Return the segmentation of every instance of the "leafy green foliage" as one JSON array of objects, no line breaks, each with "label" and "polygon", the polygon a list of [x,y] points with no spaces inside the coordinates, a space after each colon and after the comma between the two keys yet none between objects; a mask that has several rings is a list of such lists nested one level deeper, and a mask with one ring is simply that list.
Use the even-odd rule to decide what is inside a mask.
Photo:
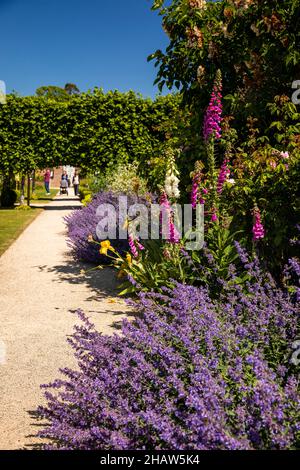
[{"label": "leafy green foliage", "polygon": [[[155,1],[153,7],[162,17],[163,26],[170,39],[166,52],[157,51],[149,57],[158,68],[156,83],[162,87],[179,87],[191,113],[191,138],[178,163],[181,175],[181,188],[183,197],[190,190],[189,177],[196,160],[203,164],[203,181],[212,180],[209,174],[210,163],[202,141],[202,130],[203,116],[208,104],[215,72],[220,68],[223,76],[223,111],[222,138],[215,147],[215,167],[219,167],[227,154],[233,184],[224,183],[224,196],[220,202],[220,213],[232,217],[232,232],[243,230],[249,251],[253,249],[252,236],[253,208],[260,207],[265,229],[265,238],[254,247],[274,274],[280,276],[281,268],[288,258],[295,255],[295,247],[289,246],[289,240],[295,236],[296,224],[300,221],[299,176],[300,152],[300,110],[291,100],[293,81],[300,77],[299,58],[300,31],[299,27],[300,9],[300,0],[288,0],[284,2],[277,0],[224,0],[215,2],[196,0]],[[285,161],[279,154],[287,152],[290,157]]]},{"label": "leafy green foliage", "polygon": [[153,1],[153,8],[157,10],[162,17],[163,26],[170,40],[165,52],[158,50],[148,58],[158,67],[157,82],[160,87],[179,87],[186,98],[193,105],[195,124],[200,130],[203,111],[207,104],[212,80],[218,68],[222,71],[224,80],[225,114],[234,114],[234,126],[241,131],[245,132],[247,116],[253,116],[259,119],[258,126],[263,133],[269,128],[272,118],[267,105],[273,102],[275,95],[292,95],[292,81],[299,78],[300,70],[299,65],[300,54],[299,50],[300,38],[299,20],[300,16],[300,0],[294,0],[253,0],[249,1],[229,0],[203,2],[192,0]]},{"label": "leafy green foliage", "polygon": [[114,265],[119,271],[119,276],[122,280],[122,274],[130,276],[130,279],[134,279],[134,282],[129,280],[125,280],[120,287],[121,291],[120,296],[141,290],[146,291],[161,291],[166,287],[174,287],[174,281],[185,282],[193,284],[195,280],[192,274],[192,270],[187,261],[180,251],[181,247],[178,245],[173,245],[156,240],[149,240],[144,242],[145,250],[139,253],[139,259],[132,258],[129,263],[125,258],[118,256]]},{"label": "leafy green foliage", "polygon": [[112,168],[107,173],[105,179],[105,184],[103,190],[107,191],[111,191],[115,193],[128,194],[132,193],[139,195],[144,195],[148,193],[147,182],[146,180],[138,175],[138,162],[132,162],[134,163],[119,164]]},{"label": "leafy green foliage", "polygon": [[78,166],[91,172],[102,170],[117,163],[139,161],[141,166],[152,156],[161,152],[166,136],[170,139],[179,132],[180,126],[179,112],[180,97],[173,95],[158,98],[154,103],[151,99],[145,99],[133,92],[123,93],[116,91],[106,93],[96,88],[93,92],[77,94],[75,93],[67,94],[67,101],[50,97],[48,92],[36,97],[21,97],[10,94],[7,98],[7,104],[0,107],[0,170],[6,172],[28,172],[36,168],[54,167],[63,164]]},{"label": "leafy green foliage", "polygon": [[10,188],[6,188],[2,191],[0,200],[1,206],[2,207],[7,207],[5,208],[12,207],[13,207],[17,200],[17,195],[16,191]]},{"label": "leafy green foliage", "polygon": [[56,86],[41,86],[43,87],[39,87],[36,91],[36,95],[38,96],[42,96],[59,101],[67,100],[69,98],[69,94],[66,89]]},{"label": "leafy green foliage", "polygon": [[[206,236],[206,243],[204,249],[200,250],[187,252],[185,248],[186,239],[182,239],[179,243],[174,244],[161,240],[143,240],[144,250],[138,250],[138,256],[134,257],[129,253],[122,256],[115,251],[110,256],[113,260],[113,265],[118,271],[118,278],[126,278],[120,287],[122,295],[129,294],[139,291],[153,291],[163,292],[165,287],[174,288],[177,282],[185,283],[189,285],[208,285],[212,295],[219,294],[221,288],[219,280],[230,281],[232,268],[238,262],[239,254],[234,243],[237,238],[241,238],[239,232],[232,233],[229,227],[225,227],[218,223],[209,227]],[[249,279],[245,274],[244,270],[240,271],[240,277],[235,276],[235,282],[244,283]]]}]

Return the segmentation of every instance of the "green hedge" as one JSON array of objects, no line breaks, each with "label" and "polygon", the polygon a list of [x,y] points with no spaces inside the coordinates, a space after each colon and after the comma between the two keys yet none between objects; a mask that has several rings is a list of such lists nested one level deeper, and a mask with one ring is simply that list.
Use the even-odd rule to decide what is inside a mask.
[{"label": "green hedge", "polygon": [[12,95],[7,95],[7,104],[0,107],[0,169],[4,172],[28,172],[35,168],[55,167],[64,164],[71,164],[92,172],[120,162],[144,159],[158,152],[165,140],[167,131],[170,134],[177,131],[179,107],[181,99],[178,95],[169,95],[165,97],[159,97],[154,101],[142,97],[131,91],[127,93],[112,91],[105,94],[101,89],[96,89],[92,92],[72,96],[66,101],[60,101],[43,96],[23,97]]}]

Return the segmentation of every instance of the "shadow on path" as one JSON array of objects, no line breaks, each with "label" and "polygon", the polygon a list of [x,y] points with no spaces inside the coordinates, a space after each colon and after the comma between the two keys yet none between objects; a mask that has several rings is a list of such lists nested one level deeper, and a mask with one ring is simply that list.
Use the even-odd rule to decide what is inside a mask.
[{"label": "shadow on path", "polygon": [[80,201],[78,197],[64,197],[58,196],[53,200],[58,201],[65,201],[63,202],[70,201],[76,201],[78,204],[79,202]]},{"label": "shadow on path", "polygon": [[[103,267],[103,269],[97,269],[94,265],[87,263],[73,260],[72,256],[67,256],[67,261],[63,264],[57,265],[50,267],[46,265],[41,265],[35,266],[38,270],[42,272],[54,273],[57,275],[53,282],[65,283],[67,282],[72,285],[87,285],[95,295],[91,295],[87,300],[98,300],[102,298],[107,298],[107,296],[115,296],[118,288],[119,283],[116,277],[114,269],[110,267]],[[80,273],[83,269],[86,273]]]},{"label": "shadow on path", "polygon": [[81,206],[75,205],[77,206],[63,205],[51,205],[53,204],[49,205],[42,206],[46,212],[48,210],[52,210],[71,211],[81,209]]},{"label": "shadow on path", "polygon": [[[70,256],[70,262],[68,263],[51,267],[40,265],[35,267],[41,272],[56,273],[56,278],[52,282],[65,283],[67,282],[71,285],[80,285],[88,287],[89,293],[83,301],[91,303],[91,307],[84,307],[87,314],[99,314],[99,311],[94,307],[96,302],[101,302],[101,315],[124,316],[124,309],[117,307],[119,302],[125,301],[125,297],[118,297],[118,289],[120,282],[116,277],[115,269],[106,266],[101,269],[88,270],[96,266],[83,262],[75,261]],[[110,326],[116,330],[120,330],[122,326],[122,320],[117,320],[112,322]],[[140,314],[133,309],[130,309],[129,316],[133,319],[140,317]],[[76,313],[76,309],[70,309],[70,313]],[[86,272],[83,274],[80,273],[83,268]]]},{"label": "shadow on path", "polygon": [[38,431],[40,430],[35,428],[41,428],[41,430],[45,428],[46,422],[46,421],[41,419],[38,414],[36,410],[27,410],[27,412],[30,417],[32,421],[30,425],[31,426],[33,427],[32,432],[32,434],[29,434],[25,436],[27,440],[30,439],[40,439],[40,442],[38,442],[26,444],[22,447],[17,450],[44,450],[43,447],[46,443],[42,441],[42,439],[37,436]]}]

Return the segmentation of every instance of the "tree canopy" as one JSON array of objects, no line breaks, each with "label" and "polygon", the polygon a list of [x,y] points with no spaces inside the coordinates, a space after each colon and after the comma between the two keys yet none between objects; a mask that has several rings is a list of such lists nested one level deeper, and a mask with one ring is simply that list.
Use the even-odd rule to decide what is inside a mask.
[{"label": "tree canopy", "polygon": [[163,26],[169,38],[169,44],[165,52],[158,50],[148,58],[158,67],[157,83],[160,89],[164,87],[176,87],[182,91],[186,100],[194,104],[195,109],[200,113],[205,109],[214,75],[219,68],[223,75],[225,102],[225,113],[232,113],[235,117],[235,126],[240,130],[246,131],[246,119],[250,116],[258,119],[258,127],[263,131],[268,128],[273,119],[267,107],[268,103],[274,102],[274,96],[281,95],[292,96],[292,82],[300,77],[300,0],[226,0],[214,2],[201,0],[154,0],[153,9],[158,10],[162,18]]}]

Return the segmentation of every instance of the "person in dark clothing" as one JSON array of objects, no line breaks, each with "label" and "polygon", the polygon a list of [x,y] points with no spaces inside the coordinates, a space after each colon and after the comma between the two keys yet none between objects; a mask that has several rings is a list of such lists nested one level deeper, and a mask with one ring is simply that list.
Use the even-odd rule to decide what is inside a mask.
[{"label": "person in dark clothing", "polygon": [[48,195],[50,194],[50,182],[51,174],[49,169],[46,169],[45,173],[44,174],[44,184],[47,196]]},{"label": "person in dark clothing", "polygon": [[63,171],[61,178],[61,180],[66,180],[68,183],[68,176],[66,171]]}]

